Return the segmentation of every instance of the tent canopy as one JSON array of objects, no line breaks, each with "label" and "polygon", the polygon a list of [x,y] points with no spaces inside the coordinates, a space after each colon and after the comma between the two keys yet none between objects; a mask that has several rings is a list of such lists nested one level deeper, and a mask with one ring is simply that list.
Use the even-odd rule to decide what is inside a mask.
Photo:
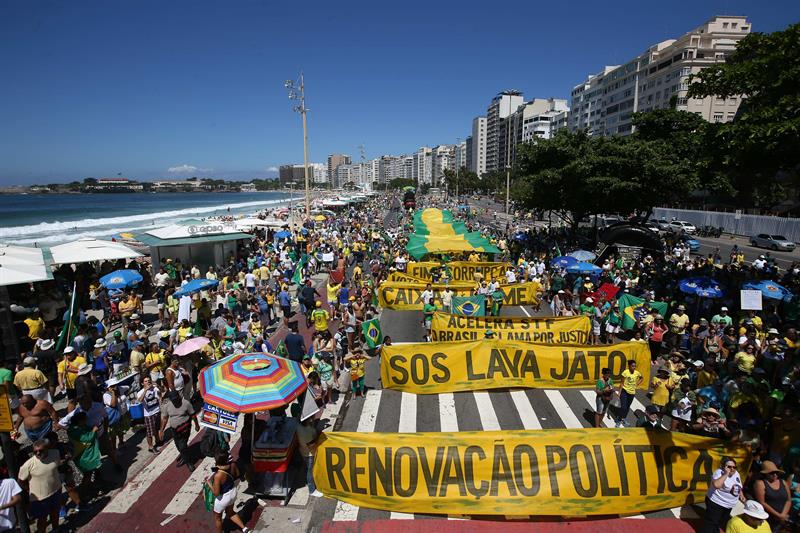
[{"label": "tent canopy", "polygon": [[49,265],[50,257],[43,249],[38,248],[8,245],[0,245],[0,286],[12,285],[54,279]]},{"label": "tent canopy", "polygon": [[51,248],[52,257],[55,264],[73,264],[97,261],[135,258],[142,256],[142,254],[120,243],[116,242],[99,240],[94,238],[83,238],[71,242],[55,246]]}]

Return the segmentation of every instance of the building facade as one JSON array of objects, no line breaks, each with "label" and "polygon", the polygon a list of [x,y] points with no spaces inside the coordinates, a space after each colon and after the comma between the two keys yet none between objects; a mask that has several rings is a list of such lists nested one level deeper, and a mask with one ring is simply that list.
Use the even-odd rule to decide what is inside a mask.
[{"label": "building facade", "polygon": [[670,108],[692,112],[711,122],[727,122],[733,120],[741,100],[739,96],[724,99],[713,97],[698,99],[688,99],[689,77],[705,68],[724,62],[735,49],[737,43],[751,32],[751,25],[745,16],[717,16],[682,36],[655,44],[642,54],[619,66],[608,66],[574,87],[568,123],[571,131],[584,130],[591,135],[627,135],[634,131],[631,118],[634,112]]},{"label": "building facade", "polygon": [[521,92],[513,90],[508,90],[500,93],[492,99],[487,109],[486,122],[486,172],[505,169],[509,157],[506,126],[504,119],[510,116],[523,102],[523,96]]},{"label": "building facade", "polygon": [[476,173],[480,177],[486,173],[487,136],[486,127],[487,129],[487,121],[486,117],[477,117],[473,119],[472,128],[470,158],[469,170]]},{"label": "building facade", "polygon": [[337,173],[336,171],[339,165],[348,165],[352,163],[350,156],[345,154],[332,154],[328,156],[327,163],[327,168],[328,180],[333,188],[337,188],[341,187],[341,183],[337,179]]}]

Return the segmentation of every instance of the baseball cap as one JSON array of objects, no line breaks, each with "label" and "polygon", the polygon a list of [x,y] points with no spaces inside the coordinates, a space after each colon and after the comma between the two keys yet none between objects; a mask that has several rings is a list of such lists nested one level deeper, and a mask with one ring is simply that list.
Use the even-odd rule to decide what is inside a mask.
[{"label": "baseball cap", "polygon": [[720,309],[720,311],[728,311],[728,308],[726,306],[722,306]]}]

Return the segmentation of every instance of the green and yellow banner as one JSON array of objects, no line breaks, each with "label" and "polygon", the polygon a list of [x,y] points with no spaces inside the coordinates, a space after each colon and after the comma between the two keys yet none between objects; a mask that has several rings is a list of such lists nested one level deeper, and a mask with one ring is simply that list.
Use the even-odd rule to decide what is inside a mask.
[{"label": "green and yellow banner", "polygon": [[[420,310],[424,307],[421,298],[421,293],[426,290],[426,283],[405,283],[388,281],[379,285],[377,289],[380,306],[387,309],[402,310]],[[537,283],[523,283],[503,286],[499,289],[504,293],[503,305],[509,306],[532,305],[537,303],[537,291],[542,286]],[[471,296],[473,291],[471,286],[459,285],[451,286],[443,284],[432,284],[431,289],[434,296],[435,306],[442,307],[441,295],[448,287],[453,291],[453,295],[462,297]]]},{"label": "green and yellow banner", "polygon": [[636,514],[703,502],[712,473],[725,455],[737,460],[740,472],[748,472],[750,459],[745,448],[734,443],[677,432],[653,432],[638,428],[618,429],[578,429],[496,431],[444,433],[371,433],[337,432],[324,434],[316,451],[313,472],[316,485],[326,496],[359,506],[406,513],[489,515],[532,515],[579,516]]},{"label": "green and yellow banner", "polygon": [[602,368],[609,368],[616,384],[630,360],[635,360],[643,378],[640,388],[647,391],[650,380],[650,352],[646,343],[624,342],[611,345],[592,346],[564,345],[546,345],[504,340],[484,339],[467,342],[398,343],[383,347],[381,354],[381,381],[384,388],[417,394],[435,394],[451,392],[512,388],[593,388],[600,377]]},{"label": "green and yellow banner", "polygon": [[587,344],[591,330],[591,322],[587,316],[565,317],[507,317],[495,316],[471,317],[439,312],[435,312],[432,321],[431,340],[443,342],[473,341],[486,338],[486,331],[491,330],[497,340],[512,340],[545,344]]}]

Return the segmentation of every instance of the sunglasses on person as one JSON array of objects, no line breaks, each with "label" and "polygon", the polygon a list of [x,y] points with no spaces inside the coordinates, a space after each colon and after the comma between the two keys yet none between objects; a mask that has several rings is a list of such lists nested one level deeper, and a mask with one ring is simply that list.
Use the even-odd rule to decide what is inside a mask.
[{"label": "sunglasses on person", "polygon": [[736,467],[736,465],[734,464],[729,464],[724,466],[726,467],[724,468],[731,469],[735,469]]}]

